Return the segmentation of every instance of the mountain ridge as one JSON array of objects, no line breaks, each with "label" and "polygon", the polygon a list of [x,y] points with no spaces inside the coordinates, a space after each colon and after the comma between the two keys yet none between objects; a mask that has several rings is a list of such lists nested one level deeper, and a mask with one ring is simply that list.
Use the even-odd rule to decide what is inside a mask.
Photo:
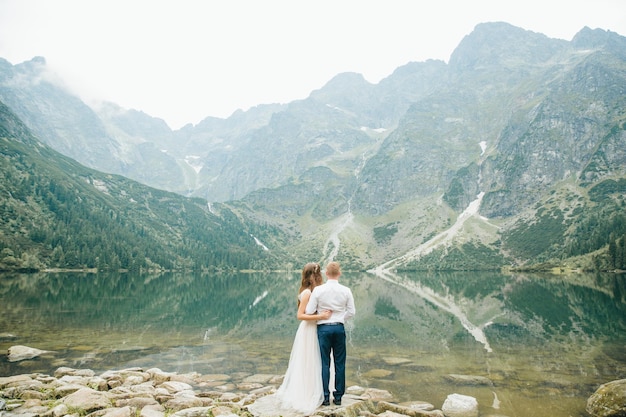
[{"label": "mountain ridge", "polygon": [[[300,258],[324,261],[337,255],[349,267],[368,269],[409,253],[453,227],[479,195],[480,207],[455,229],[453,237],[423,256],[416,256],[394,267],[447,269],[526,267],[533,265],[568,265],[575,268],[611,268],[617,259],[611,244],[623,251],[623,195],[618,194],[624,177],[624,114],[626,91],[625,39],[618,34],[584,28],[570,42],[554,39],[501,22],[480,24],[462,40],[451,56],[449,64],[434,60],[404,65],[375,85],[354,73],[339,74],[306,98],[283,105],[262,105],[245,112],[237,112],[227,119],[208,118],[170,133],[162,123],[142,113],[111,107],[100,115],[112,147],[128,156],[123,169],[141,180],[184,195],[198,196],[213,204],[222,203],[242,220],[265,225],[285,234],[275,244],[289,248],[288,262]],[[5,83],[0,86],[0,99],[7,95],[17,108],[50,127],[49,115],[28,109],[28,102],[19,101],[21,90],[12,90]],[[592,235],[587,245],[575,245],[600,218],[612,226]],[[547,232],[540,242],[531,238],[539,231]],[[89,152],[88,141],[78,142],[80,150]],[[41,90],[28,90],[29,98]]]}]

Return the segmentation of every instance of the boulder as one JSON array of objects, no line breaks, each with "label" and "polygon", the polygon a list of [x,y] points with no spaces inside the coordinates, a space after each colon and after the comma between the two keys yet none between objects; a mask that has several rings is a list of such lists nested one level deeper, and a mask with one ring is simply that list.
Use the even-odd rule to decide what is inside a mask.
[{"label": "boulder", "polygon": [[587,400],[586,411],[591,415],[595,417],[611,417],[626,416],[626,379],[622,379],[609,382],[600,386]]},{"label": "boulder", "polygon": [[125,406],[127,407],[122,407],[118,408],[114,407],[105,409],[106,410],[102,410],[102,413],[100,417],[130,417],[132,416],[134,412],[131,407]]},{"label": "boulder", "polygon": [[71,408],[75,408],[89,412],[106,408],[111,406],[111,402],[105,393],[84,387],[64,398],[62,402],[64,404]]},{"label": "boulder", "polygon": [[186,409],[203,407],[203,402],[200,398],[190,395],[185,395],[181,396],[178,396],[168,400],[163,404],[166,409],[172,410],[176,412]]},{"label": "boulder", "polygon": [[160,384],[170,380],[174,374],[169,372],[165,372],[161,370],[158,368],[152,368],[147,371],[151,376],[151,380],[158,384]]},{"label": "boulder", "polygon": [[138,417],[164,417],[165,415],[165,408],[161,405],[155,405],[153,406],[149,405],[143,407],[140,412],[140,416]]},{"label": "boulder", "polygon": [[474,397],[457,394],[457,393],[448,395],[442,407],[442,411],[446,417],[478,417],[478,402]]},{"label": "boulder", "polygon": [[158,401],[152,397],[132,397],[132,398],[116,400],[114,404],[115,406],[120,408],[125,407],[131,407],[135,409],[139,409],[140,410],[147,406],[159,405]]},{"label": "boulder", "polygon": [[393,373],[394,372],[384,369],[373,369],[364,373],[363,376],[367,378],[381,379],[386,378],[392,375]]},{"label": "boulder", "polygon": [[208,415],[213,415],[213,407],[193,407],[185,409],[176,412],[171,416],[180,417],[204,417]]},{"label": "boulder", "polygon": [[435,409],[434,405],[428,402],[422,401],[410,401],[408,402],[400,403],[399,405],[407,408],[413,410],[422,410],[431,411]]},{"label": "boulder", "polygon": [[175,393],[184,391],[188,391],[192,390],[192,386],[188,384],[183,382],[173,381],[166,381],[160,385],[161,388],[165,388],[169,393]]},{"label": "boulder", "polygon": [[35,348],[30,347],[21,345],[11,346],[8,350],[8,358],[9,362],[13,362],[20,361],[37,357],[45,353],[48,353],[49,351],[42,350]]},{"label": "boulder", "polygon": [[217,382],[222,383],[231,379],[231,376],[226,374],[206,374],[208,375],[203,375],[198,378],[198,382],[200,383],[205,382]]},{"label": "boulder", "polygon": [[445,378],[450,381],[458,384],[469,385],[478,385],[493,386],[493,382],[489,378],[481,376],[471,375],[448,374]]},{"label": "boulder", "polygon": [[250,391],[262,388],[265,385],[258,383],[242,383],[236,385],[237,389],[243,391]]},{"label": "boulder", "polygon": [[32,384],[33,378],[29,375],[24,374],[22,375],[18,375],[6,377],[0,377],[0,389],[3,389],[11,387],[26,386]]},{"label": "boulder", "polygon": [[96,373],[92,370],[88,369],[77,369],[66,367],[59,367],[54,373],[55,378],[59,379],[65,376],[88,377],[94,377]]},{"label": "boulder", "polygon": [[413,362],[410,359],[397,357],[385,357],[384,356],[383,361],[389,365],[402,365]]},{"label": "boulder", "polygon": [[371,400],[376,401],[387,401],[393,399],[393,395],[388,391],[379,389],[371,388],[367,388],[361,395],[362,398]]},{"label": "boulder", "polygon": [[38,399],[26,399],[19,407],[6,414],[10,416],[20,415],[18,416],[23,417],[32,417],[41,416],[49,412],[49,408],[45,405],[44,405],[42,401]]},{"label": "boulder", "polygon": [[60,417],[65,416],[69,414],[69,408],[64,404],[58,404],[50,410],[50,413],[52,417]]},{"label": "boulder", "polygon": [[402,405],[380,401],[377,406],[379,412],[377,416],[385,416],[389,417],[396,416],[425,417],[444,417],[444,413],[440,410],[436,410],[430,405],[422,407],[421,406],[413,407],[414,404]]},{"label": "boulder", "polygon": [[247,377],[243,379],[243,383],[258,383],[263,384],[268,383],[271,379],[275,377],[275,375],[271,374],[256,374]]}]

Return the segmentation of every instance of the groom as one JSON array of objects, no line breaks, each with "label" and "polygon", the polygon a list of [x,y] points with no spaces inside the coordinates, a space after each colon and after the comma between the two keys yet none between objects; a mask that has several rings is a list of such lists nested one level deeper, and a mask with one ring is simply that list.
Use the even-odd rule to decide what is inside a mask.
[{"label": "groom", "polygon": [[322,377],[324,396],[324,401],[321,405],[330,405],[330,392],[329,388],[330,370],[330,356],[332,351],[335,368],[335,376],[333,398],[334,404],[339,405],[345,392],[346,336],[344,326],[345,321],[354,316],[356,311],[352,293],[349,288],[339,283],[341,272],[339,262],[330,262],[326,267],[327,282],[314,288],[306,308],[306,314],[311,314],[316,311],[329,310],[333,311],[329,319],[317,321],[317,331],[322,362]]}]

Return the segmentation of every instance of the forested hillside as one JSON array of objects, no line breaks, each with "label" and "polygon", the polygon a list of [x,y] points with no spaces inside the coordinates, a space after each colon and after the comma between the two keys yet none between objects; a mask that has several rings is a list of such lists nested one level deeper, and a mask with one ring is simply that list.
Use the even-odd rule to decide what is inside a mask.
[{"label": "forested hillside", "polygon": [[275,262],[276,251],[270,251],[260,244],[269,233],[276,234],[280,232],[244,222],[231,211],[220,205],[209,206],[205,200],[184,198],[179,195],[151,188],[119,176],[105,174],[86,168],[37,141],[6,106],[0,102],[0,270],[38,270],[48,268],[96,268],[100,270],[193,269],[239,269],[267,267]]}]

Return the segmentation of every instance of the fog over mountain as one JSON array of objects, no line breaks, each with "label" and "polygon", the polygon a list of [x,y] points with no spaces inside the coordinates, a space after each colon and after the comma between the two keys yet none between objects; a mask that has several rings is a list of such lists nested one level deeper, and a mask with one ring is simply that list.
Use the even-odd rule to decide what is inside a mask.
[{"label": "fog over mountain", "polygon": [[554,39],[504,23],[483,23],[461,41],[448,62],[433,60],[407,63],[376,84],[369,83],[358,73],[339,74],[304,99],[281,105],[261,105],[225,119],[208,117],[200,123],[172,131],[163,120],[107,102],[93,109],[48,77],[44,57],[15,65],[0,59],[0,98],[40,141],[94,170],[121,175],[156,188],[225,205],[242,219],[282,231],[281,239],[263,244],[286,251],[285,261],[338,259],[353,268],[434,268],[473,269],[546,265],[591,268],[616,268],[616,253],[623,249],[626,230],[625,200],[626,178],[626,38],[613,32],[584,28],[570,41]]}]

